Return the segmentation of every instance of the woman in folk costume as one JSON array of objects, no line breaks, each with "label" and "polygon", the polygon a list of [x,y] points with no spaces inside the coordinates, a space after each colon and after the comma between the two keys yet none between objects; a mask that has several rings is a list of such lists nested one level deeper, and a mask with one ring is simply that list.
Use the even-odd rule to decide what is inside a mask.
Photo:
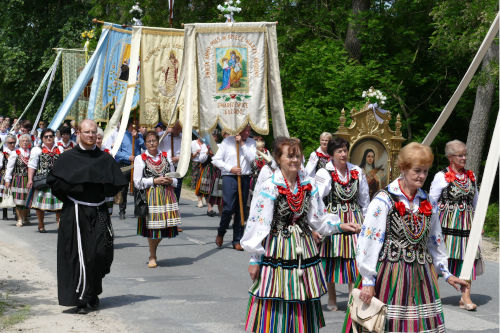
[{"label": "woman in folk costume", "polygon": [[[8,134],[5,138],[4,143],[1,150],[0,159],[0,196],[3,197],[3,195],[5,184],[5,175],[7,168],[8,159],[10,155],[15,151],[15,147],[17,139],[14,134]],[[7,212],[7,208],[3,208],[3,220],[8,220]]]},{"label": "woman in folk costume", "polygon": [[[56,160],[62,152],[62,149],[55,145],[55,134],[53,130],[49,128],[43,130],[41,134],[42,144],[40,147],[34,147],[31,152],[28,164],[28,188],[32,188],[33,184],[34,175],[44,175],[46,176],[53,167]],[[35,189],[29,205],[32,208],[36,209],[36,212],[38,220],[38,231],[41,233],[46,233],[44,222],[44,211],[55,211],[57,224],[59,225],[60,215],[63,203],[56,197],[52,194],[52,190],[48,187],[41,189]]]},{"label": "woman in folk costume", "polygon": [[28,217],[29,209],[26,208],[26,201],[30,190],[28,187],[28,164],[31,152],[30,147],[32,142],[30,134],[22,134],[19,138],[19,145],[20,147],[10,154],[7,165],[7,168],[5,176],[5,188],[7,189],[11,188],[14,201],[16,205],[16,214],[18,220],[16,224],[19,227],[29,224]]},{"label": "woman in folk costume", "polygon": [[253,138],[256,142],[256,146],[257,152],[255,159],[252,163],[251,167],[252,171],[252,177],[250,183],[250,190],[248,200],[246,205],[250,207],[254,192],[255,187],[261,171],[264,166],[268,164],[268,161],[272,160],[271,154],[265,147],[265,142],[262,136],[257,136]]},{"label": "woman in folk costume", "polygon": [[373,296],[388,305],[384,332],[424,332],[428,333],[445,331],[444,319],[438,284],[438,275],[442,275],[447,282],[458,290],[465,289],[466,283],[449,273],[446,251],[436,210],[429,201],[427,195],[422,189],[433,159],[432,150],[427,146],[413,142],[402,148],[398,157],[398,164],[402,175],[378,193],[369,205],[358,241],[356,259],[362,279],[361,300],[369,305]]},{"label": "woman in folk costume", "polygon": [[145,142],[147,151],[140,155],[136,156],[134,163],[134,175],[133,173],[134,184],[137,190],[145,190],[148,208],[148,212],[147,216],[139,216],[137,234],[148,238],[150,254],[148,267],[153,268],[157,267],[157,258],[156,254],[158,245],[163,238],[173,238],[177,236],[180,222],[180,215],[177,201],[174,193],[174,189],[177,184],[177,180],[166,176],[167,173],[172,172],[175,168],[165,152],[158,152],[159,138],[157,133],[153,131],[148,131],[145,136]]},{"label": "woman in folk costume", "polygon": [[[478,197],[476,178],[473,172],[464,168],[467,160],[467,152],[466,145],[462,142],[458,140],[454,140],[447,143],[445,149],[445,153],[450,163],[448,167],[436,174],[431,186],[429,195],[432,203],[436,202],[439,210],[439,218],[447,251],[448,258],[448,268],[453,275],[460,276],[462,266],[475,209]],[[459,306],[469,311],[475,310],[477,305],[472,302],[470,294],[470,283],[459,301]],[[475,280],[477,275],[482,274],[482,260],[478,251],[470,280]]]},{"label": "woman in folk costume", "polygon": [[327,147],[328,143],[332,138],[332,134],[328,132],[323,132],[320,136],[320,147],[317,148],[316,151],[312,152],[306,165],[305,170],[306,175],[313,178],[318,170],[325,167],[328,162],[330,158],[327,151]]},{"label": "woman in folk costume", "polygon": [[312,234],[313,229],[323,235],[344,232],[355,232],[358,227],[353,224],[341,224],[337,215],[327,214],[313,179],[309,178],[300,170],[302,158],[302,148],[299,139],[284,139],[276,148],[273,153],[279,167],[270,178],[262,185],[261,190],[253,200],[247,225],[241,244],[245,250],[252,253],[248,270],[254,283],[250,289],[246,327],[254,332],[318,332],[324,325],[324,321],[320,299],[326,291],[326,284],[317,246]]},{"label": "woman in folk costume", "polygon": [[[220,169],[219,169],[211,163],[211,158],[214,154],[211,147],[207,147],[208,149],[208,154],[210,161],[203,169],[200,177],[199,186],[196,194],[202,196],[206,198],[207,206],[207,215],[211,217],[217,216],[217,213],[213,210],[213,206],[218,205],[219,214],[223,213],[222,212],[222,178]],[[218,132],[214,131],[212,134],[214,140],[217,144],[221,141]]]},{"label": "woman in folk costume", "polygon": [[[339,216],[341,222],[355,224],[361,226],[363,222],[363,216],[369,204],[369,188],[364,174],[359,167],[348,162],[349,148],[349,143],[343,139],[338,137],[328,142],[327,150],[330,157],[330,162],[316,173],[315,181],[318,187],[320,197],[322,198],[328,212]],[[355,260],[357,234],[339,234],[326,237],[321,246],[321,255],[328,285],[328,291],[329,297],[327,309],[331,311],[337,311],[335,283],[348,285],[351,292],[358,273]]]},{"label": "woman in folk costume", "polygon": [[[202,165],[208,158],[208,149],[205,143],[199,138],[197,138],[191,142],[191,162],[192,167],[191,176],[191,189],[196,190],[198,186],[197,185],[203,168]],[[196,193],[198,200],[197,207],[203,207],[203,196]]]}]

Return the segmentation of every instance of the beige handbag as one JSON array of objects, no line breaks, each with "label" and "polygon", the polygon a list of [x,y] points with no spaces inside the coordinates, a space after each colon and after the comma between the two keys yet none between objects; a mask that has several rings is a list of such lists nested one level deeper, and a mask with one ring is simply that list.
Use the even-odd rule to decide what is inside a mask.
[{"label": "beige handbag", "polygon": [[[360,298],[360,289],[354,288],[351,294],[349,305],[350,314],[352,321],[360,325],[368,331],[370,332],[383,333],[385,325],[385,320],[387,312],[387,306],[383,302],[373,296],[369,305],[365,304]],[[352,325],[354,333],[357,333],[356,325]]]}]

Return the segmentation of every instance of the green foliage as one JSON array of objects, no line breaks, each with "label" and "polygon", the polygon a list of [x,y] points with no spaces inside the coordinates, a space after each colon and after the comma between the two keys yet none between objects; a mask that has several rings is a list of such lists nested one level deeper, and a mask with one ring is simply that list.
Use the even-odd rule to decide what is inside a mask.
[{"label": "green foliage", "polygon": [[497,241],[499,238],[499,204],[497,203],[493,203],[488,206],[487,214],[486,215],[484,227],[485,235],[489,237],[495,238]]}]

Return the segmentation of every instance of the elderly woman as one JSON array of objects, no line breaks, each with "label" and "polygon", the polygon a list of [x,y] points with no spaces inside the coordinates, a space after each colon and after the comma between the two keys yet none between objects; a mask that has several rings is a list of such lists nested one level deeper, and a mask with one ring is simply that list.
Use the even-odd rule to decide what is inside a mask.
[{"label": "elderly woman", "polygon": [[[201,178],[199,187],[196,194],[206,197],[207,207],[207,215],[211,217],[217,216],[217,213],[213,209],[214,205],[218,205],[219,214],[223,213],[222,212],[222,180],[221,171],[216,166],[211,163],[211,158],[214,154],[211,148],[208,145],[208,154],[210,157],[210,162],[204,167],[200,177]],[[218,146],[220,141],[218,132],[214,131],[212,135],[214,141]]]},{"label": "elderly woman", "polygon": [[167,152],[158,152],[159,138],[157,133],[153,131],[148,131],[145,136],[146,152],[140,155],[136,156],[134,163],[134,171],[133,178],[136,189],[145,191],[148,210],[147,216],[138,216],[138,234],[148,238],[150,254],[148,265],[149,269],[157,267],[157,258],[156,254],[158,245],[163,238],[173,238],[177,236],[180,222],[180,215],[174,189],[177,184],[177,179],[166,176],[166,174],[175,170],[171,161],[167,156]]},{"label": "elderly woman", "polygon": [[[369,188],[364,174],[360,168],[348,162],[349,149],[350,145],[345,139],[337,137],[328,142],[327,151],[330,157],[330,162],[316,173],[315,180],[319,191],[319,195],[323,200],[328,212],[339,216],[341,222],[355,224],[360,227],[363,223],[363,216],[369,204]],[[329,297],[327,309],[331,311],[337,309],[335,283],[348,285],[351,292],[358,273],[355,260],[357,234],[338,234],[325,238],[321,246],[321,255],[327,280]]]},{"label": "elderly woman", "polygon": [[5,188],[7,189],[11,188],[16,209],[17,221],[16,225],[19,227],[29,224],[28,217],[29,209],[26,208],[27,203],[26,202],[29,192],[28,183],[28,164],[30,156],[31,136],[28,134],[22,134],[19,138],[19,148],[9,155],[5,177]]},{"label": "elderly woman", "polygon": [[332,138],[332,134],[328,132],[323,132],[320,136],[320,146],[315,151],[311,153],[308,161],[305,168],[305,172],[309,177],[313,178],[318,170],[325,167],[329,160],[330,156],[328,155],[327,148],[328,143]]},{"label": "elderly woman", "polygon": [[312,234],[313,229],[324,236],[344,231],[355,232],[357,225],[340,223],[338,216],[326,213],[313,180],[300,171],[302,158],[302,148],[299,139],[284,139],[279,143],[273,153],[278,166],[273,176],[264,182],[260,191],[253,200],[247,225],[241,244],[245,250],[252,253],[248,270],[254,283],[250,289],[250,298],[247,315],[246,328],[256,332],[318,332],[324,323],[320,300],[326,289],[324,275],[317,247]]},{"label": "elderly woman", "polygon": [[[0,160],[0,197],[3,197],[3,195],[5,184],[5,175],[7,166],[8,159],[11,153],[15,151],[15,147],[17,140],[16,136],[13,134],[9,134],[5,136],[3,141],[4,143],[1,149]],[[7,212],[7,208],[3,208],[3,220],[8,220]]]},{"label": "elderly woman", "polygon": [[362,279],[362,288],[359,299],[368,304],[374,296],[386,304],[388,309],[385,326],[385,332],[445,332],[444,318],[437,281],[438,275],[442,275],[447,282],[458,290],[461,285],[463,290],[467,283],[452,275],[447,268],[447,257],[438,217],[429,201],[427,195],[422,189],[433,159],[432,150],[427,146],[413,142],[402,148],[398,157],[398,164],[402,175],[378,193],[369,205],[358,241],[356,259]]},{"label": "elderly woman", "polygon": [[[46,177],[49,172],[53,167],[56,160],[62,152],[62,149],[55,145],[55,134],[53,130],[48,128],[43,130],[41,133],[42,145],[39,147],[34,147],[31,152],[30,158],[28,164],[28,182],[27,187],[32,189],[35,174]],[[30,207],[36,209],[36,212],[38,220],[38,231],[41,233],[46,233],[44,222],[44,211],[55,211],[57,224],[59,225],[60,215],[63,202],[53,195],[50,187],[46,186],[47,187],[35,188],[31,201]]]},{"label": "elderly woman", "polygon": [[[477,200],[478,194],[476,178],[473,172],[464,168],[467,160],[467,152],[466,145],[462,142],[458,140],[454,140],[447,143],[445,149],[445,153],[450,163],[448,167],[436,174],[431,186],[429,195],[432,203],[436,202],[439,210],[439,218],[447,251],[448,258],[448,268],[452,274],[458,276],[460,275]],[[470,294],[470,283],[463,294],[459,302],[459,306],[469,311],[475,310],[477,306],[472,302]],[[472,273],[471,280],[476,280],[476,274],[482,273],[480,268],[479,273],[476,269],[481,263],[479,250]]]}]

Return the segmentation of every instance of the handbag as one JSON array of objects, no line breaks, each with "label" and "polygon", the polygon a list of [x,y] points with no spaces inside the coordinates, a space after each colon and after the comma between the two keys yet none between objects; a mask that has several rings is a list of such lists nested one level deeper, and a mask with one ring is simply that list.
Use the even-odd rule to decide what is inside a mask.
[{"label": "handbag", "polygon": [[33,178],[33,188],[37,190],[45,190],[49,188],[49,187],[46,183],[47,175],[45,174],[35,174]]},{"label": "handbag", "polygon": [[2,201],[0,203],[0,208],[12,208],[16,206],[13,199],[12,193],[10,188],[3,193]]},{"label": "handbag", "polygon": [[148,214],[148,212],[147,193],[145,189],[139,190],[140,189],[135,189],[134,194],[134,199],[135,203],[134,214],[139,217],[143,217],[145,218]]},{"label": "handbag", "polygon": [[[352,292],[348,307],[350,311],[350,315],[353,322],[357,323],[370,332],[383,333],[385,325],[385,320],[387,312],[387,305],[373,296],[369,305],[368,305],[360,299],[360,289],[354,288]],[[354,333],[357,333],[356,325],[352,325]]]}]

